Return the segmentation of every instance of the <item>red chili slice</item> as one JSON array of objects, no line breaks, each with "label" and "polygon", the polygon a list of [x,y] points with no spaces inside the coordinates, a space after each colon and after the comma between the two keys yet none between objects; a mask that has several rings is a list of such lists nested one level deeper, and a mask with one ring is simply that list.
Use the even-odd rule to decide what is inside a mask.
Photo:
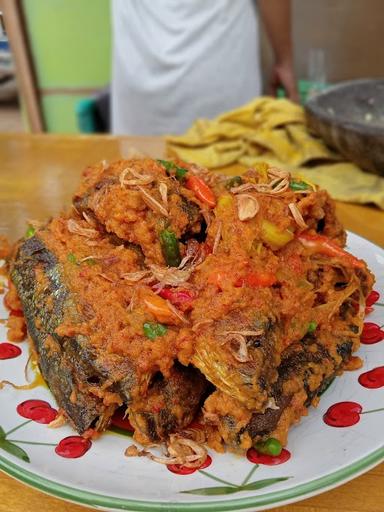
[{"label": "red chili slice", "polygon": [[269,287],[276,283],[276,277],[274,274],[267,272],[250,272],[244,276],[239,278],[235,282],[235,287],[239,287],[246,286],[253,288],[264,287]]},{"label": "red chili slice", "polygon": [[169,288],[163,288],[159,293],[160,296],[165,299],[170,301],[173,305],[178,306],[190,302],[196,298],[196,293],[192,290],[181,289],[179,290],[173,290]]},{"label": "red chili slice", "polygon": [[321,254],[342,259],[345,263],[355,268],[364,268],[365,264],[364,261],[357,258],[343,249],[327,237],[322,235],[315,235],[307,233],[301,233],[296,237],[302,244],[305,247]]},{"label": "red chili slice", "polygon": [[131,424],[128,418],[128,416],[124,417],[125,413],[125,409],[118,409],[114,414],[111,420],[111,424],[122,429],[130,432],[134,432],[134,429]]},{"label": "red chili slice", "polygon": [[202,178],[197,176],[193,175],[187,178],[186,183],[186,187],[194,192],[195,196],[200,200],[208,205],[209,207],[214,208],[216,205],[216,198],[214,193],[211,189],[205,182]]}]

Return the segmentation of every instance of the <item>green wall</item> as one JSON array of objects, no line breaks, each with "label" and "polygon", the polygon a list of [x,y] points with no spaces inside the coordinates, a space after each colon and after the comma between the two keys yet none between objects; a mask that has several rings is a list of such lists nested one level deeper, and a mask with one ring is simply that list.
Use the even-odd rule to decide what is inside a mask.
[{"label": "green wall", "polygon": [[42,100],[42,108],[47,130],[53,132],[78,132],[75,106],[79,100],[92,94],[92,91],[102,88],[110,83],[111,30],[110,25],[110,0],[22,0],[31,50]]}]

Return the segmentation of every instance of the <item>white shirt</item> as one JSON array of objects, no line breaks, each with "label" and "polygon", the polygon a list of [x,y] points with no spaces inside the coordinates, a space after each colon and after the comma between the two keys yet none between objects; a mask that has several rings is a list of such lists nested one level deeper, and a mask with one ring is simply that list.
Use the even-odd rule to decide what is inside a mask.
[{"label": "white shirt", "polygon": [[261,82],[257,9],[254,0],[114,0],[112,16],[114,41],[113,51],[112,106],[112,131],[117,134],[151,135],[171,133],[183,133],[198,117],[212,118],[221,113],[241,105],[261,93]]}]

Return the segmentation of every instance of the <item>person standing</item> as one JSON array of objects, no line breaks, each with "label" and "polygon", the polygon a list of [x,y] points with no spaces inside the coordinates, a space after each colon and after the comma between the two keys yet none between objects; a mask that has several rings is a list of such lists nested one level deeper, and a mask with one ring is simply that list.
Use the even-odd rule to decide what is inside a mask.
[{"label": "person standing", "polygon": [[270,82],[270,92],[275,93],[278,86],[283,86],[289,99],[297,100],[298,96],[294,77],[291,36],[290,0],[113,0],[112,9],[113,38],[112,103],[112,130],[115,134],[156,135],[168,133],[181,134],[199,117],[212,118],[223,112],[237,107],[260,95],[262,87],[261,79],[258,18],[260,13],[273,49],[275,60]]}]

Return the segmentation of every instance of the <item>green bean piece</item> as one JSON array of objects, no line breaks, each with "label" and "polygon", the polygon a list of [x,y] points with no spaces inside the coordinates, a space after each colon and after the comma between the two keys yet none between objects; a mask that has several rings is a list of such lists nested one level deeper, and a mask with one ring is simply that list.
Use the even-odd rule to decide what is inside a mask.
[{"label": "green bean piece", "polygon": [[313,321],[312,321],[308,324],[307,333],[312,333],[316,330],[317,326],[317,322]]},{"label": "green bean piece", "polygon": [[168,173],[175,168],[175,164],[173,162],[165,160],[158,159],[157,162],[163,166],[166,170]]},{"label": "green bean piece", "polygon": [[67,259],[70,263],[74,264],[77,264],[77,260],[76,256],[72,253],[70,253],[67,255]]},{"label": "green bean piece", "polygon": [[277,439],[273,438],[269,438],[267,441],[258,443],[255,445],[255,449],[260,453],[273,456],[279,456],[282,450],[282,446],[281,444]]},{"label": "green bean piece", "polygon": [[157,323],[155,323],[147,322],[143,324],[143,330],[144,334],[148,339],[153,340],[160,336],[164,336],[167,332],[167,327],[161,324]]},{"label": "green bean piece", "polygon": [[240,177],[242,176],[235,176],[228,180],[225,186],[228,189],[239,186],[242,184],[243,184],[243,179]]},{"label": "green bean piece", "polygon": [[33,226],[29,225],[27,229],[25,234],[25,238],[30,238],[34,236],[36,231],[34,227],[33,229]]},{"label": "green bean piece", "polygon": [[175,175],[178,180],[182,182],[182,180],[183,182],[188,171],[187,170],[187,169],[180,167],[176,167],[176,170]]},{"label": "green bean piece", "polygon": [[160,232],[160,243],[162,251],[163,256],[167,265],[171,267],[178,267],[181,261],[181,257],[179,247],[179,243],[177,238],[174,232],[169,229],[167,229]]},{"label": "green bean piece", "polygon": [[157,162],[161,164],[166,170],[168,175],[172,173],[170,172],[174,170],[176,179],[177,179],[182,182],[184,180],[188,170],[182,167],[177,166],[176,164],[170,161],[164,160],[157,160]]},{"label": "green bean piece", "polygon": [[290,185],[289,185],[292,190],[297,191],[307,190],[311,187],[308,184],[302,181],[294,181],[294,180],[290,182]]}]

